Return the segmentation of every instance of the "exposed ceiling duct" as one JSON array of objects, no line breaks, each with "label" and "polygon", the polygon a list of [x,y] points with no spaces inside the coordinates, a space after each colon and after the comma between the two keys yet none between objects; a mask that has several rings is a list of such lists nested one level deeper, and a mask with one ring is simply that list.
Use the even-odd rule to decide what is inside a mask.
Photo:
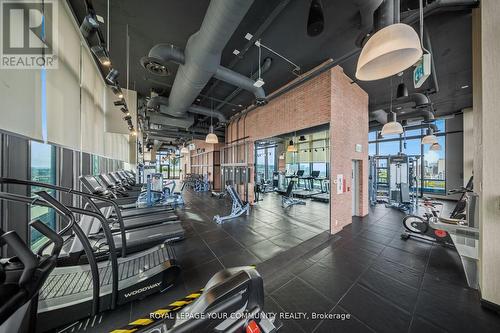
[{"label": "exposed ceiling duct", "polygon": [[220,65],[222,51],[252,4],[254,0],[212,0],[199,30],[189,38],[184,52],[170,44],[158,44],[151,49],[147,57],[141,59],[142,66],[154,74],[169,73],[167,63],[172,62],[180,64],[168,99],[160,96],[153,97],[148,103],[148,107],[156,109],[163,115],[167,115],[171,117],[168,121],[174,127],[177,123],[172,118],[181,119],[182,128],[190,128],[194,123],[194,119],[188,116],[187,112],[209,116],[213,116],[223,123],[227,121],[222,113],[197,105],[192,104],[211,78],[213,77],[253,93],[256,99],[256,105],[266,104],[266,96],[263,89],[254,86],[255,81]]},{"label": "exposed ceiling duct", "polygon": [[[215,107],[215,110],[220,110],[225,105],[233,100],[243,89],[238,87],[232,92],[221,102]],[[265,58],[260,68],[260,71],[261,75],[268,71],[271,67],[272,63],[272,58],[268,57],[266,58]],[[251,76],[252,81],[258,78],[258,71]]]}]

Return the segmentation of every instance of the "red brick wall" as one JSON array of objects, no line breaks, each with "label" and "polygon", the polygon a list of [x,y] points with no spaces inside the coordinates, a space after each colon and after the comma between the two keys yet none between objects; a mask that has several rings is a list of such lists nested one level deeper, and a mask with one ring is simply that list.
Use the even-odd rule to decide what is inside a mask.
[{"label": "red brick wall", "polygon": [[[336,195],[336,186],[333,182],[337,174],[343,174],[347,182],[347,186],[350,191],[352,159],[357,159],[361,161],[362,170],[360,174],[361,181],[360,198],[360,211],[358,215],[362,216],[368,214],[368,180],[368,95],[358,86],[352,83],[340,67],[336,67],[274,99],[267,105],[253,110],[239,118],[232,120],[226,131],[226,142],[229,143],[242,138],[250,142],[249,163],[253,164],[254,157],[253,146],[253,141],[292,132],[330,122],[331,166],[330,174],[332,178],[331,227],[332,233],[336,233],[344,226],[351,223],[352,206],[351,191]],[[362,144],[362,153],[355,153],[355,144]],[[249,184],[250,201],[253,201],[253,184]],[[250,178],[253,183],[253,166],[250,171]]]},{"label": "red brick wall", "polygon": [[[336,233],[352,221],[352,195],[351,191],[352,185],[352,160],[360,160],[360,185],[359,212],[355,215],[362,216],[368,215],[368,95],[356,84],[351,84],[352,80],[344,74],[340,67],[335,67],[331,72],[331,113],[330,132],[331,162],[330,166],[331,184],[331,232]],[[346,192],[337,195],[335,180],[339,174],[343,175],[346,183]],[[355,144],[362,144],[362,152],[355,152]]]}]

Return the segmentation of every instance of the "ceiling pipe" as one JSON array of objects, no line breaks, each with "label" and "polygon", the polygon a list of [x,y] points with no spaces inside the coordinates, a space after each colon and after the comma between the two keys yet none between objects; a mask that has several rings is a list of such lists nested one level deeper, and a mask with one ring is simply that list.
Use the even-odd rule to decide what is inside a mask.
[{"label": "ceiling pipe", "polygon": [[[481,0],[436,0],[431,3],[426,5],[423,10],[424,17],[426,17],[444,12],[465,10],[479,6]],[[419,10],[415,9],[405,15],[402,20],[407,24],[411,25],[417,23],[419,20]]]},{"label": "ceiling pipe", "polygon": [[[215,110],[219,110],[223,108],[226,104],[230,102],[235,98],[236,98],[243,89],[241,88],[236,88],[233,92],[229,94],[226,98],[215,107]],[[266,58],[265,58],[261,66],[260,70],[261,74],[263,74],[267,72],[271,67],[272,63],[272,58],[268,57]],[[258,78],[258,71],[251,76],[252,81]]]},{"label": "ceiling pipe", "polygon": [[222,112],[214,110],[212,110],[208,108],[192,104],[187,110],[191,113],[202,115],[209,117],[213,117],[218,119],[219,123],[224,124],[225,124],[229,121],[227,119]]},{"label": "ceiling pipe", "polygon": [[[378,31],[386,27],[395,23],[399,23],[399,12],[395,14],[395,9],[397,8],[399,9],[399,0],[384,0],[378,9],[375,13],[375,31]],[[394,3],[398,3],[397,5]]]},{"label": "ceiling pipe", "polygon": [[[430,105],[430,101],[426,95],[419,93],[414,93],[407,96],[395,99],[392,104],[393,108],[399,106],[412,103],[413,107],[419,109],[428,107]],[[389,109],[391,104],[392,103],[381,104],[372,106],[372,109],[376,110],[383,109]]]},{"label": "ceiling pipe", "polygon": [[256,99],[254,103],[258,106],[261,106],[267,104],[266,95],[264,89],[261,87],[257,87],[254,85],[255,81],[243,75],[221,66],[219,66],[216,71],[214,76],[215,78],[243,89],[253,93]]},{"label": "ceiling pipe", "polygon": [[373,30],[374,26],[374,16],[375,12],[381,5],[384,0],[355,0],[357,6],[358,6],[361,18],[361,23],[359,29],[361,31],[356,39],[355,44],[357,47],[361,48],[366,38],[370,35]]},{"label": "ceiling pipe", "polygon": [[164,115],[156,113],[148,112],[147,116],[150,124],[156,124],[187,129],[192,126],[194,122],[194,118],[192,115],[181,118],[177,118]]},{"label": "ceiling pipe", "polygon": [[199,30],[188,39],[184,53],[185,58],[183,64],[180,64],[168,99],[169,103],[163,112],[175,117],[185,117],[188,110],[207,83],[215,74],[220,64],[222,51],[252,4],[254,0],[234,0],[230,1],[222,0],[212,0]]}]

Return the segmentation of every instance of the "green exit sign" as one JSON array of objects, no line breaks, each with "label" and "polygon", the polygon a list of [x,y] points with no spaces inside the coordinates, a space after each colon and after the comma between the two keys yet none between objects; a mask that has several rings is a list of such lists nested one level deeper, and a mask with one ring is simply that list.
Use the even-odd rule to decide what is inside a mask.
[{"label": "green exit sign", "polygon": [[429,54],[424,54],[420,61],[417,64],[415,69],[414,70],[413,75],[414,87],[416,88],[420,88],[430,75],[431,73],[431,55]]}]

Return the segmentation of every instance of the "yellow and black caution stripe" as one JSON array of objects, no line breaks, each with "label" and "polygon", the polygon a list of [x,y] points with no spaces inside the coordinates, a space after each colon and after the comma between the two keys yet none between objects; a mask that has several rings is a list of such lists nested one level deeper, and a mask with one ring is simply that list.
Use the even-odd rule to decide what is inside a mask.
[{"label": "yellow and black caution stripe", "polygon": [[171,303],[167,306],[153,311],[149,314],[135,320],[131,322],[127,325],[119,329],[111,331],[111,333],[130,333],[137,332],[141,330],[146,328],[151,325],[167,318],[171,314],[176,312],[180,310],[193,302],[202,295],[203,289],[198,290],[200,291],[190,294],[182,299],[175,301]]}]

